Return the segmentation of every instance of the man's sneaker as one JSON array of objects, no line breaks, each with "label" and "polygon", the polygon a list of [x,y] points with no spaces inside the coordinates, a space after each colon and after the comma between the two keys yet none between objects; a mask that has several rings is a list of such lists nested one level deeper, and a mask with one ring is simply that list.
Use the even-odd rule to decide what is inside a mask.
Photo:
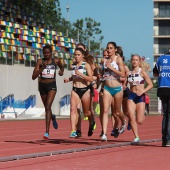
[{"label": "man's sneaker", "polygon": [[131,126],[130,121],[128,121],[127,130],[131,130]]},{"label": "man's sneaker", "polygon": [[72,131],[69,137],[72,138],[76,138],[77,137],[77,133],[74,131]]},{"label": "man's sneaker", "polygon": [[119,133],[122,134],[126,129],[126,120],[124,120],[124,123],[120,129]]},{"label": "man's sneaker", "polygon": [[140,138],[138,137],[137,137],[132,141],[137,143],[140,142]]},{"label": "man's sneaker", "polygon": [[96,124],[94,120],[93,123],[89,125],[88,136],[92,136],[94,130],[96,129]]},{"label": "man's sneaker", "polygon": [[166,141],[162,141],[162,147],[166,147],[167,142]]},{"label": "man's sneaker", "polygon": [[52,115],[52,121],[54,129],[58,129],[58,124],[56,120],[56,115]]},{"label": "man's sneaker", "polygon": [[167,141],[166,143],[166,147],[170,147],[170,141]]},{"label": "man's sneaker", "polygon": [[43,137],[45,139],[49,139],[49,134],[46,132]]},{"label": "man's sneaker", "polygon": [[82,132],[79,130],[76,131],[77,137],[82,137]]},{"label": "man's sneaker", "polygon": [[107,135],[105,134],[104,133],[101,137],[101,141],[107,141]]},{"label": "man's sneaker", "polygon": [[119,128],[115,128],[117,129],[113,129],[111,133],[111,136],[114,136],[116,139],[119,135]]}]

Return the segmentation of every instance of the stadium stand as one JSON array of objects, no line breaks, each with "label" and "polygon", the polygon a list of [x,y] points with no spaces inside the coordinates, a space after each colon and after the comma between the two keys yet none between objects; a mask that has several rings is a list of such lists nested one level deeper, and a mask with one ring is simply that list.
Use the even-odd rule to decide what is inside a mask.
[{"label": "stadium stand", "polygon": [[68,69],[70,64],[76,45],[76,41],[70,38],[64,36],[64,34],[51,29],[45,29],[43,24],[39,22],[35,22],[34,18],[26,15],[24,11],[20,10],[17,5],[13,5],[10,1],[6,0],[1,0],[0,5],[0,31],[1,29],[0,36],[0,57],[6,58],[6,62],[9,61],[16,63],[25,64],[24,60],[32,61],[36,61],[37,59],[42,57],[42,48],[44,44],[48,44],[52,45],[53,53],[56,56],[61,58],[66,65]]},{"label": "stadium stand", "polygon": [[[72,63],[73,54],[76,47],[76,42],[74,39],[66,37],[63,33],[52,29],[50,26],[46,26],[39,19],[34,17],[32,14],[20,9],[18,5],[14,5],[14,0],[1,0],[0,3],[0,64],[13,65],[20,65],[25,66],[34,67],[37,59],[42,58],[42,49],[43,45],[48,44],[52,45],[53,52],[53,56],[58,57],[62,60],[65,65],[65,67],[69,70]],[[36,105],[35,99],[36,100],[34,95],[34,105],[30,102],[33,102],[30,98],[34,92],[30,91],[28,99],[22,100],[13,100],[12,104],[7,103],[7,98],[11,95],[5,94],[5,96],[8,95],[7,97],[0,98],[0,114],[6,114],[5,117],[13,114],[8,114],[6,113],[17,113],[17,115],[23,114],[32,114],[37,112],[39,116],[45,111],[40,108],[34,108]],[[55,101],[56,105],[54,110],[61,115],[69,115],[69,101],[70,96],[67,94],[71,91],[69,85],[64,85],[68,87],[64,91],[60,90],[57,95],[61,97]],[[96,62],[99,62],[100,58],[96,58]],[[62,81],[58,81],[58,86],[61,87],[60,82]],[[18,94],[17,91],[12,91],[12,93]],[[4,79],[6,83],[9,84],[8,80]],[[64,73],[69,75],[69,71]],[[57,111],[57,107],[60,107],[59,111]],[[40,103],[40,100],[38,99],[37,103]],[[13,70],[9,68],[5,70]],[[33,71],[30,69],[29,73]],[[39,94],[36,91],[36,95]],[[5,72],[8,74],[8,71]],[[28,74],[28,70],[26,73]],[[0,96],[2,96],[1,92]],[[19,68],[16,69],[20,70]]]}]

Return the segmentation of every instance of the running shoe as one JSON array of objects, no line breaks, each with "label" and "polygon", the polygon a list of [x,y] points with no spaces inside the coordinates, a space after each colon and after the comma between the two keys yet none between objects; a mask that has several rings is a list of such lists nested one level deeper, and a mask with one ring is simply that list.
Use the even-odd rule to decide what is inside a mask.
[{"label": "running shoe", "polygon": [[124,120],[124,123],[120,129],[119,133],[122,134],[126,129],[126,120]]},{"label": "running shoe", "polygon": [[97,126],[95,122],[94,128],[93,129],[95,130]]},{"label": "running shoe", "polygon": [[113,129],[110,135],[115,137],[116,139],[119,135],[119,128],[115,128],[117,129]]},{"label": "running shoe", "polygon": [[72,138],[76,138],[77,136],[77,135],[76,131],[72,131],[69,137]]},{"label": "running shoe", "polygon": [[93,123],[89,125],[89,127],[88,136],[92,136],[93,132],[96,128],[96,124],[94,120]]},{"label": "running shoe", "polygon": [[52,121],[54,129],[58,129],[58,124],[56,120],[56,115],[53,114],[52,117]]},{"label": "running shoe", "polygon": [[112,130],[110,135],[113,136],[115,135],[115,130],[114,129]]},{"label": "running shoe", "polygon": [[137,137],[132,141],[137,143],[140,142],[140,138],[138,137]]},{"label": "running shoe", "polygon": [[82,137],[82,132],[79,130],[76,131],[77,137]]},{"label": "running shoe", "polygon": [[127,130],[131,130],[131,126],[130,121],[128,121]]},{"label": "running shoe", "polygon": [[46,132],[43,137],[43,138],[48,140],[49,138],[49,134]]},{"label": "running shoe", "polygon": [[85,117],[84,120],[88,120],[88,117]]},{"label": "running shoe", "polygon": [[101,137],[101,141],[107,141],[107,135],[105,134],[104,133]]},{"label": "running shoe", "polygon": [[100,137],[104,136],[103,135],[103,130],[99,136]]}]

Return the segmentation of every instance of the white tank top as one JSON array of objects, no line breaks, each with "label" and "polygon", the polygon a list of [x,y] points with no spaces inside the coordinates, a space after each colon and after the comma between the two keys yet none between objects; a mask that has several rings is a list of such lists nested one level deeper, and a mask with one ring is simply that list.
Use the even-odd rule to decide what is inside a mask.
[{"label": "white tank top", "polygon": [[72,68],[72,72],[71,72],[73,79],[82,78],[81,76],[75,74],[75,70],[77,70],[83,74],[87,75],[87,72],[85,66],[86,62],[81,62],[83,63],[79,66],[73,65]]},{"label": "white tank top", "polygon": [[[120,76],[115,73],[115,72],[111,70],[106,67],[106,60],[104,63],[104,69],[103,67],[104,71],[103,78],[105,80],[109,80],[113,79],[117,80],[120,79]],[[112,61],[111,66],[112,67],[117,70],[119,70],[119,67],[115,61]]]},{"label": "white tank top", "polygon": [[137,73],[132,73],[132,72],[131,70],[128,77],[128,81],[131,85],[135,86],[140,84],[144,84],[144,82],[145,82],[143,77],[140,76],[141,69],[140,67]]}]

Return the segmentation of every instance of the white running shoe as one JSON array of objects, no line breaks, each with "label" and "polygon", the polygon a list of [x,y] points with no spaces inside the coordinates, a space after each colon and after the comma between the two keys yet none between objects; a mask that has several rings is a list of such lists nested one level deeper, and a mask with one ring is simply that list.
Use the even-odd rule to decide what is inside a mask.
[{"label": "white running shoe", "polygon": [[101,141],[107,141],[107,135],[105,134],[104,133],[101,137]]},{"label": "white running shoe", "polygon": [[140,142],[140,138],[138,137],[137,137],[132,141],[135,142]]},{"label": "white running shoe", "polygon": [[120,129],[119,132],[121,135],[126,129],[126,120],[124,120],[124,123]]}]

